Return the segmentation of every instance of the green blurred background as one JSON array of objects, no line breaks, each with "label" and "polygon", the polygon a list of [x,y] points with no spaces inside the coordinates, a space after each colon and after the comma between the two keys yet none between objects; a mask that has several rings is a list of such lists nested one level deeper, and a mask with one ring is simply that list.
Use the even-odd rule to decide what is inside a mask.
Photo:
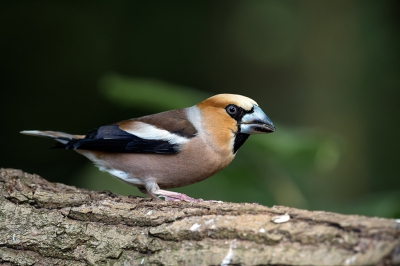
[{"label": "green blurred background", "polygon": [[0,5],[1,57],[0,61],[1,133],[0,168],[16,168],[40,175],[49,180],[92,189],[106,190],[125,195],[140,195],[136,188],[126,185],[99,171],[85,158],[70,151],[50,150],[53,141],[20,135],[19,130],[40,129],[82,134],[101,125],[165,110],[190,106],[207,97],[219,93],[238,93],[254,98],[277,126],[276,132],[269,135],[252,136],[240,150],[232,164],[221,172],[203,182],[175,190],[186,193],[193,197],[239,202],[256,202],[270,206],[278,204],[302,208],[391,217],[400,217],[400,180],[398,170],[400,143],[400,103],[400,1],[271,1],[2,1]]}]

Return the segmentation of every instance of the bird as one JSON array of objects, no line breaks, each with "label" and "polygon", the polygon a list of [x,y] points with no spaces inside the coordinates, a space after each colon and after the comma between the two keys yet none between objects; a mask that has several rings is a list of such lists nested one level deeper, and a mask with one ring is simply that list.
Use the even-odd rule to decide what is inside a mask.
[{"label": "bird", "polygon": [[102,171],[108,173],[124,182],[136,187],[143,193],[154,199],[163,198],[167,201],[180,201],[193,202],[202,200],[192,198],[182,193],[174,192],[166,189],[186,186],[203,180],[215,174],[230,164],[239,149],[252,134],[263,134],[275,132],[275,126],[254,100],[238,94],[216,94],[191,107],[172,110],[123,121],[99,127],[90,131],[85,135],[76,135],[54,131],[25,130],[19,133],[29,135],[50,138],[56,141],[56,148],[72,149],[88,158]]}]

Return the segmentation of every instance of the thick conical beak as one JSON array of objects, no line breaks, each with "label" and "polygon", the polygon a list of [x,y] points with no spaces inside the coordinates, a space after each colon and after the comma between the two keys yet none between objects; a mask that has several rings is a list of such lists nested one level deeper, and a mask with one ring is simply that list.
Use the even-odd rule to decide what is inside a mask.
[{"label": "thick conical beak", "polygon": [[253,108],[253,112],[247,114],[243,116],[243,117],[240,124],[240,131],[241,133],[250,134],[254,134],[271,133],[275,131],[275,127],[271,120],[268,117],[262,110],[262,109],[255,105]]}]

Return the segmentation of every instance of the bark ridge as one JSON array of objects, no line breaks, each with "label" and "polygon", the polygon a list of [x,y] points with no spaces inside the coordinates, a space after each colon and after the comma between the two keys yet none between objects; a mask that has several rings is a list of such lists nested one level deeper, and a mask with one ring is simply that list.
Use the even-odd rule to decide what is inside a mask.
[{"label": "bark ridge", "polygon": [[[157,201],[136,197],[124,197],[107,192],[91,191],[61,184],[48,182],[40,176],[13,169],[0,169],[0,264],[5,265],[400,265],[400,226],[395,220],[372,217],[303,210],[280,206],[270,208],[256,204],[218,203],[204,202],[200,203],[170,202]],[[271,219],[275,216],[289,214],[290,220],[283,223],[274,223]]]}]

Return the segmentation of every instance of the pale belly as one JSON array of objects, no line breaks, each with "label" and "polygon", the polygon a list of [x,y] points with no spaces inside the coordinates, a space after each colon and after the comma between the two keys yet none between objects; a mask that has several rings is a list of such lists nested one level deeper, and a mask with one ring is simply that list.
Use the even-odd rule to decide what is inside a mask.
[{"label": "pale belly", "polygon": [[185,150],[176,154],[146,154],[124,153],[109,153],[78,150],[77,151],[91,160],[98,166],[101,171],[105,171],[127,183],[140,188],[144,187],[145,183],[151,181],[157,183],[160,188],[172,188],[186,186],[203,180],[213,175],[227,166],[233,160],[234,156],[230,153],[218,153],[204,147],[195,151]]}]

